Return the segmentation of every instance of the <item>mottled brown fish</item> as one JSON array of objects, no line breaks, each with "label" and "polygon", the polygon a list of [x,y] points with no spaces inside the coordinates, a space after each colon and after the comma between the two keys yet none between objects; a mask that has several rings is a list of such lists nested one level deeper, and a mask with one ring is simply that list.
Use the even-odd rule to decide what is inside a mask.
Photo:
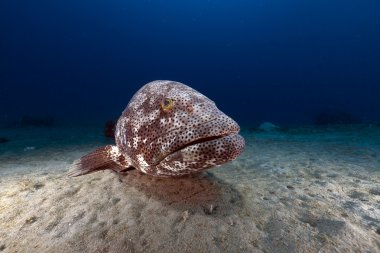
[{"label": "mottled brown fish", "polygon": [[153,81],[143,86],[133,97],[117,122],[115,134],[116,145],[108,145],[97,149],[74,162],[69,172],[69,176],[78,176],[105,169],[110,169],[121,173],[131,169],[137,169],[142,172],[156,177],[174,177],[194,173],[215,166],[220,165],[237,158],[244,148],[244,139],[239,134],[240,129],[237,123],[218,109],[213,101],[195,90],[181,83],[172,81]]}]

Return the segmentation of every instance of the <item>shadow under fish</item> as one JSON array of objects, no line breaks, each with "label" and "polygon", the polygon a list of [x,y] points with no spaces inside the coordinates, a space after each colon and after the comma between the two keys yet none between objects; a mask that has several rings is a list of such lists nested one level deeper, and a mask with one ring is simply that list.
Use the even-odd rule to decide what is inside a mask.
[{"label": "shadow under fish", "polygon": [[129,186],[134,187],[145,194],[147,198],[152,198],[159,201],[163,204],[181,211],[188,211],[192,213],[202,213],[208,215],[213,215],[228,216],[235,213],[237,209],[243,208],[243,202],[240,193],[229,184],[219,178],[215,177],[212,173],[204,172],[177,178],[168,178],[164,179],[155,177],[148,176],[136,170],[132,170],[125,174],[119,174],[119,180]]}]

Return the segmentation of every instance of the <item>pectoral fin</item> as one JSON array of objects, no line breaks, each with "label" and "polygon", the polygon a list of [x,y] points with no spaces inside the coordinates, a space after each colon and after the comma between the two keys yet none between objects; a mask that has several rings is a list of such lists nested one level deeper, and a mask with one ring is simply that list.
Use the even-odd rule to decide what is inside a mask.
[{"label": "pectoral fin", "polygon": [[107,145],[99,148],[77,160],[73,163],[68,173],[68,176],[73,177],[79,176],[87,174],[101,170],[109,169],[113,170],[117,172],[122,172],[130,168],[131,168],[122,154],[120,154],[119,149],[115,146],[111,145]]}]

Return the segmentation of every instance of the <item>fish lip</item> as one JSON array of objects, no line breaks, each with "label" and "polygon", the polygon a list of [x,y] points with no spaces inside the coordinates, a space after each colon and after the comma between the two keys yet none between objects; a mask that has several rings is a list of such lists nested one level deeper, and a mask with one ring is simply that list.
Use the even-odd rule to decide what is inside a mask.
[{"label": "fish lip", "polygon": [[173,154],[177,152],[193,145],[219,139],[221,139],[226,137],[235,135],[239,134],[240,130],[240,128],[236,129],[234,129],[227,132],[216,135],[208,136],[199,138],[189,142],[179,147],[171,152],[166,154],[159,159],[159,161],[154,165],[158,165],[160,163],[166,158],[172,154]]},{"label": "fish lip", "polygon": [[[213,140],[220,139],[237,134],[239,134],[240,130],[240,128],[236,123],[236,128],[231,129],[223,131],[221,131],[221,133],[215,135],[205,136],[198,138],[183,145],[179,147],[174,151],[169,154],[169,155],[185,148],[193,145],[209,141]],[[212,120],[211,120],[209,121],[214,121]]]},{"label": "fish lip", "polygon": [[228,132],[230,133],[225,133],[217,135],[210,136],[204,137],[199,138],[190,142],[185,144],[177,149],[176,151],[172,152],[173,153],[179,150],[181,150],[188,147],[193,145],[210,141],[224,138],[225,137],[236,134],[238,133],[232,132]]}]

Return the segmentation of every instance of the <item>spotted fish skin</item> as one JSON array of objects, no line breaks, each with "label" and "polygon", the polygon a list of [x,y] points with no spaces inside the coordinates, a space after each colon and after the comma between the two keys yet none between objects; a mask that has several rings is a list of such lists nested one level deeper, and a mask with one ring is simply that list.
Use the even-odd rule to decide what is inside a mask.
[{"label": "spotted fish skin", "polygon": [[[159,177],[172,177],[186,175],[228,162],[237,158],[244,149],[244,139],[238,134],[240,129],[237,123],[218,109],[213,101],[190,87],[178,82],[157,80],[144,85],[133,97],[117,122],[115,134],[116,146],[107,146],[92,154],[87,155],[90,159],[86,166],[82,166],[88,159],[79,160],[75,162],[70,175],[75,176],[89,173],[101,169],[95,168],[97,163],[107,164],[111,160],[120,172],[129,168],[135,168],[146,174]],[[102,158],[97,161],[96,157],[102,156]]]}]

